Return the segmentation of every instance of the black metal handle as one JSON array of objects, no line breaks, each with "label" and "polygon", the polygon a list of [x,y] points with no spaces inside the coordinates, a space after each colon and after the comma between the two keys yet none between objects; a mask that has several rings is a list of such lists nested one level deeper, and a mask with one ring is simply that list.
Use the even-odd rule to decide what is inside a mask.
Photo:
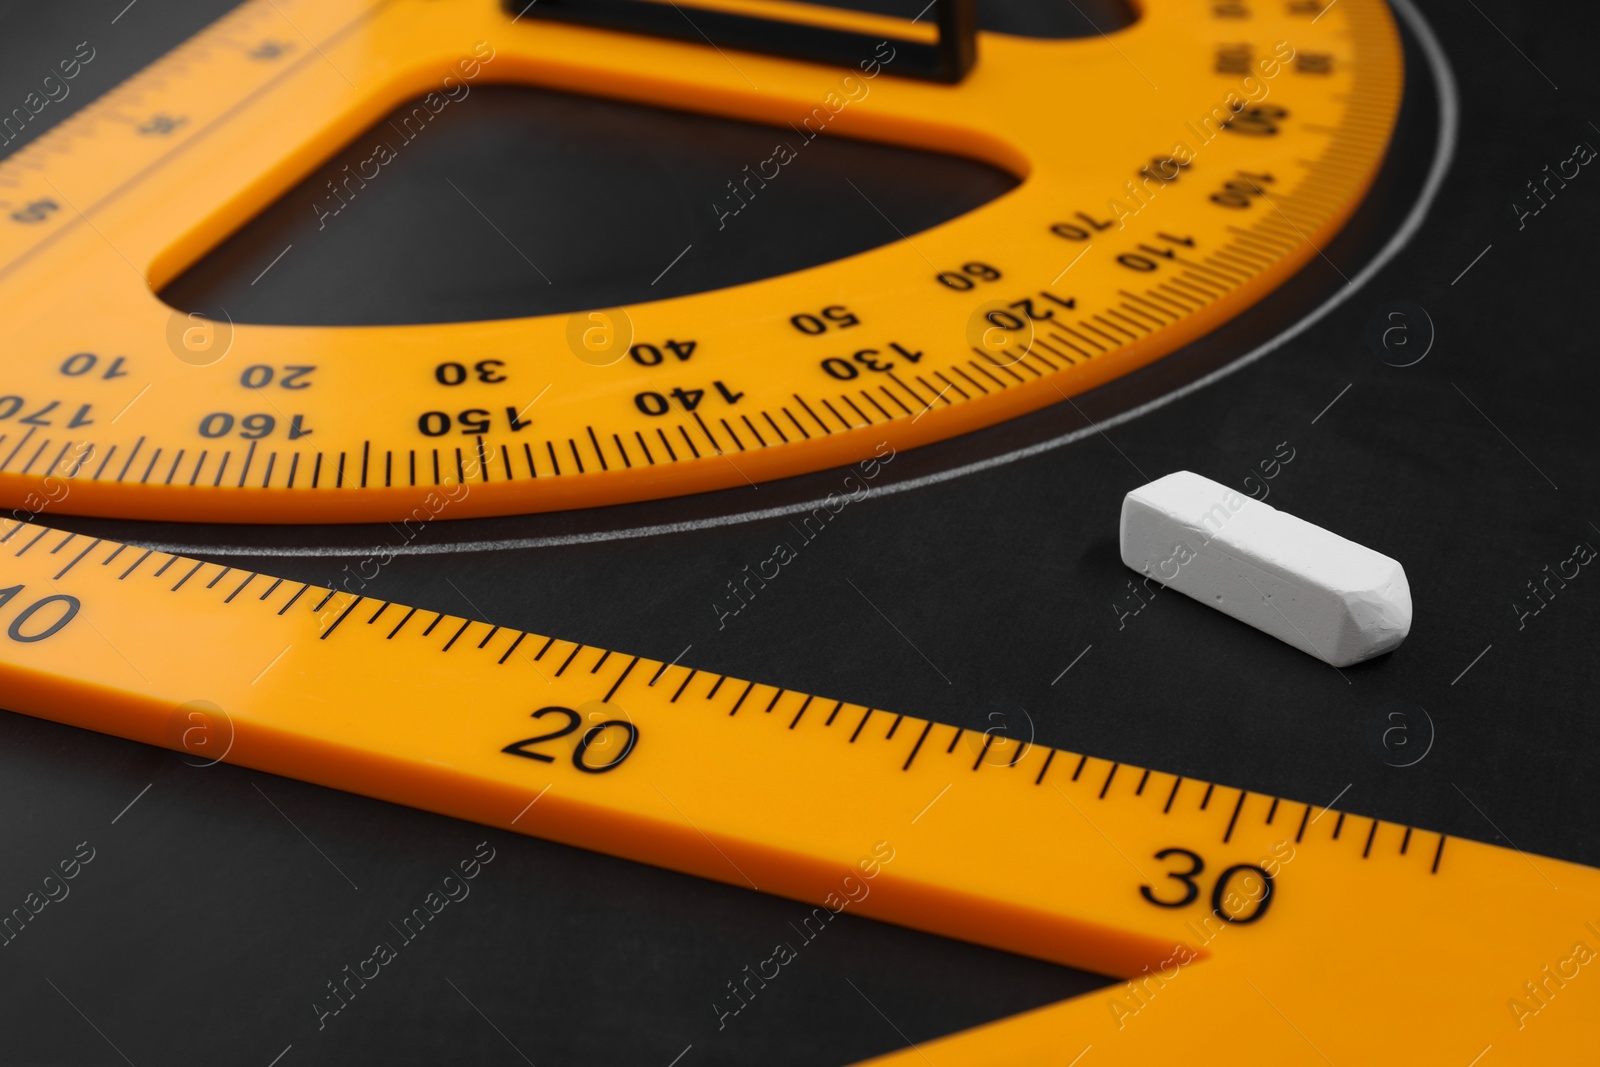
[{"label": "black metal handle", "polygon": [[[670,0],[505,0],[505,8],[520,18],[538,18],[682,40],[854,68],[877,62],[886,73],[952,84],[960,82],[976,63],[976,0],[934,0],[939,38],[932,44],[895,38],[885,39],[857,32],[679,5]],[[876,50],[885,43],[892,46],[888,61]]]}]

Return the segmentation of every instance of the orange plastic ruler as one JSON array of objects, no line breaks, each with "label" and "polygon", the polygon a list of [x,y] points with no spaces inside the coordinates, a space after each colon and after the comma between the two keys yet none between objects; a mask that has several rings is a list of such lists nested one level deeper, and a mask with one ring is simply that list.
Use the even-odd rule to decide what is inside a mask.
[{"label": "orange plastic ruler", "polygon": [[327,785],[1127,979],[1123,984],[888,1056],[883,1062],[940,1065],[1154,1063],[1185,1056],[1221,1063],[1263,1054],[1301,1064],[1583,1062],[1600,1047],[1600,983],[1592,975],[1600,942],[1600,871],[1288,799],[1272,797],[712,673],[27,524],[0,524],[0,688],[6,708]]}]

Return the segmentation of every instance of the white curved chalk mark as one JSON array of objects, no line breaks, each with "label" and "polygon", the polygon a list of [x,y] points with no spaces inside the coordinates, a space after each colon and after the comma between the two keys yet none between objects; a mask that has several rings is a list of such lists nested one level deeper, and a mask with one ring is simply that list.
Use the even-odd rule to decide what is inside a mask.
[{"label": "white curved chalk mark", "polygon": [[[872,495],[894,495],[990,470],[1059,448],[1155,411],[1237,372],[1287,344],[1347,301],[1405,248],[1421,228],[1450,167],[1456,151],[1459,116],[1459,94],[1447,56],[1430,26],[1411,0],[1390,0],[1391,5],[1413,32],[1435,82],[1439,104],[1439,129],[1434,158],[1416,203],[1390,239],[1356,276],[1311,312],[1269,340],[1231,362],[1164,395],[1081,429],[995,456],[875,489]],[[177,553],[200,551],[209,556],[291,557],[405,555],[425,555],[556,547],[623,540],[690,532],[807,513],[825,505],[819,499],[790,505],[700,519],[577,534],[438,544],[346,548],[326,546],[274,547],[190,545],[135,541],[129,543],[162,551]]]}]

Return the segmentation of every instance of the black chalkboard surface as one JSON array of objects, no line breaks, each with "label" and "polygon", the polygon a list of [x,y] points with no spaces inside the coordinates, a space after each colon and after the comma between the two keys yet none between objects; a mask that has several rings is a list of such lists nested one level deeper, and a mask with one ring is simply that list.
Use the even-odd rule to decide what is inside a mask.
[{"label": "black chalkboard surface", "polygon": [[[700,497],[589,512],[434,524],[376,578],[376,596],[961,724],[982,724],[996,707],[1043,743],[1599,865],[1600,733],[1592,721],[1600,662],[1600,576],[1529,590],[1580,544],[1600,546],[1591,247],[1600,231],[1600,180],[1583,175],[1536,199],[1527,184],[1600,136],[1592,121],[1594,15],[1577,3],[1462,11],[1424,0],[1404,7],[1408,98],[1386,169],[1356,220],[1282,291],[1212,337],[1070,405],[897,457],[884,483],[838,516],[764,592],[731,617],[716,608],[727,582],[787,535],[783,510],[836,489],[837,471]],[[172,753],[11,714],[0,717],[0,909],[20,904],[62,860],[80,864],[69,890],[0,950],[1,1062],[837,1064],[888,1051],[1107,984],[1109,980],[844,915],[737,1018],[712,1007],[804,909],[786,901],[225,765],[196,769]],[[492,89],[460,108],[430,154],[414,152],[387,188],[255,290],[252,269],[310,217],[289,194],[164,292],[178,307],[226,306],[254,321],[409,321],[541,312],[499,281],[495,236],[469,237],[434,213],[424,177],[446,157],[481,174],[499,224],[514,231],[552,207],[527,191],[527,174],[558,187],[562,211],[609,211],[640,238],[676,247],[714,219],[672,182],[741,149],[749,129],[531,90]],[[1398,652],[1341,672],[1175,594],[1133,603],[1115,543],[1120,500],[1128,489],[1178,468],[1269,491],[1270,502],[1403,561],[1416,603],[1414,631]],[[91,40],[96,58],[5,150],[11,152],[232,7],[228,0],[98,0],[74,5],[0,4],[0,103],[27,96],[45,62]],[[54,517],[56,524],[326,585],[402,539],[392,527],[209,527]],[[821,182],[795,182],[719,256],[676,277],[689,287],[756,277],[880,244],[854,195],[836,198]],[[841,141],[812,171],[841,171],[931,223],[999,194],[1011,179],[980,165]],[[335,1017],[312,1006],[460,861],[477,858],[479,877]],[[980,18],[1011,31],[1087,33],[1116,24],[1113,10],[980,1]],[[644,267],[600,257],[581,272],[605,304]],[[1258,349],[1261,357],[1196,390],[1186,386]],[[1381,339],[1397,323],[1415,345],[1402,360]]]}]

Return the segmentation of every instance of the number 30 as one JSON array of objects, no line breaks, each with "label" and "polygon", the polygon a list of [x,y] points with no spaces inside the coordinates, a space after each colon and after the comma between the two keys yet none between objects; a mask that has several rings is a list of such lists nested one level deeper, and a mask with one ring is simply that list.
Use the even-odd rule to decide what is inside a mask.
[{"label": "number 30", "polygon": [[[1237,864],[1227,868],[1217,877],[1211,896],[1212,912],[1228,923],[1247,924],[1255,922],[1264,916],[1270,906],[1275,890],[1273,876],[1262,867],[1250,864]],[[1201,888],[1195,879],[1205,871],[1205,863],[1202,857],[1191,850],[1173,847],[1156,852],[1153,857],[1163,861],[1179,855],[1189,861],[1188,869],[1167,871],[1167,877],[1184,885],[1183,895],[1179,899],[1164,900],[1157,897],[1149,885],[1140,886],[1140,894],[1148,903],[1165,908],[1182,908],[1192,903],[1200,896]],[[1246,905],[1253,903],[1255,908],[1247,913],[1243,909],[1230,906],[1229,886],[1236,876],[1248,874],[1258,875],[1262,886],[1259,893],[1246,889]]]}]

